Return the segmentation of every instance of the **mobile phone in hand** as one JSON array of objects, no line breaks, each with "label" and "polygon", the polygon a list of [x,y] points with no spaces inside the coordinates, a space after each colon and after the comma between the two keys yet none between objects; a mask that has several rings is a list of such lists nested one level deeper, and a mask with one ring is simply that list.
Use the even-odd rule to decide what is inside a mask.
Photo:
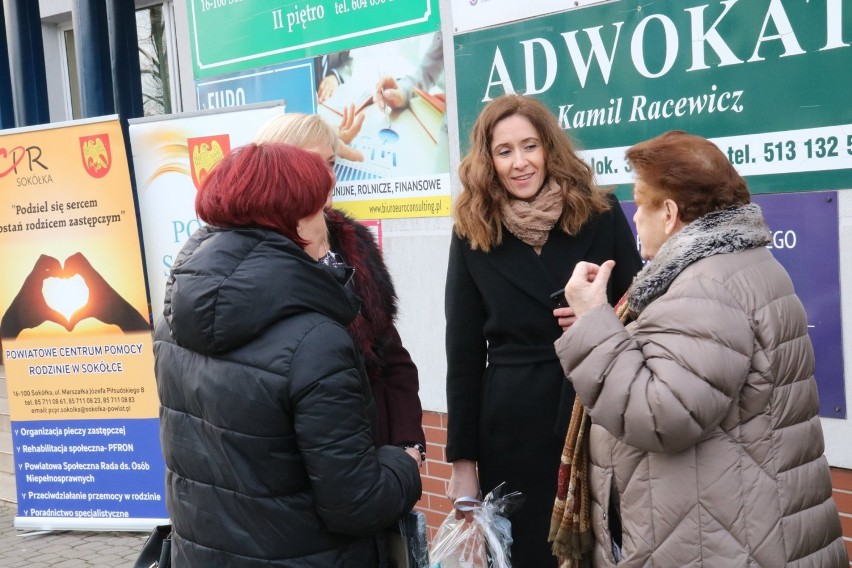
[{"label": "mobile phone in hand", "polygon": [[559,289],[551,294],[550,297],[555,307],[558,308],[569,307],[568,302],[564,294],[564,289]]}]

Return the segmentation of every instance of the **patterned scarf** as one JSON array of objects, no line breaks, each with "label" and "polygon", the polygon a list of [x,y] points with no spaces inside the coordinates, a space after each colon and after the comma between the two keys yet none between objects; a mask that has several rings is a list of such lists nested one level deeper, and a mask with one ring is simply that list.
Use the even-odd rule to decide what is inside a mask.
[{"label": "patterned scarf", "polygon": [[[591,553],[594,544],[591,526],[589,474],[589,443],[588,438],[590,427],[589,417],[578,396],[576,396],[561,459],[558,475],[558,488],[552,515],[548,541],[552,543],[552,552],[559,560],[559,568],[587,568],[591,566]],[[615,306],[616,313],[624,324],[628,318],[626,293]]]},{"label": "patterned scarf", "polygon": [[550,232],[559,220],[562,214],[564,202],[561,189],[557,183],[551,181],[545,185],[531,201],[510,198],[501,205],[502,220],[509,231],[520,240],[530,246],[539,254],[547,240]]}]

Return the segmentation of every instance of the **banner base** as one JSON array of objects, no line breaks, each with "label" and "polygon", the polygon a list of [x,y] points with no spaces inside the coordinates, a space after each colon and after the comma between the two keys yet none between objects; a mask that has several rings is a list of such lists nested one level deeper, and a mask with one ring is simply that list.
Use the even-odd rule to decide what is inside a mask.
[{"label": "banner base", "polygon": [[74,518],[44,517],[26,517],[16,516],[14,520],[14,528],[21,530],[62,531],[87,531],[96,532],[109,531],[150,532],[155,526],[169,524],[170,520],[166,518],[148,518],[116,519],[102,518],[96,519]]}]

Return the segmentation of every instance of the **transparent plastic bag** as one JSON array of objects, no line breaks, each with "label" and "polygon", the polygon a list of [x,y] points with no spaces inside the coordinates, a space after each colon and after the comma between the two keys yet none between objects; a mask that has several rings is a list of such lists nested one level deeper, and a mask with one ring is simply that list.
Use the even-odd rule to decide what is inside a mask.
[{"label": "transparent plastic bag", "polygon": [[489,493],[481,503],[476,500],[464,498],[464,505],[457,502],[456,507],[461,510],[473,510],[473,521],[468,523],[463,519],[455,519],[455,511],[450,512],[445,520],[439,528],[430,551],[429,556],[433,568],[511,568],[511,524],[507,517],[523,504],[525,497],[519,492],[505,494],[505,483],[502,483]]}]

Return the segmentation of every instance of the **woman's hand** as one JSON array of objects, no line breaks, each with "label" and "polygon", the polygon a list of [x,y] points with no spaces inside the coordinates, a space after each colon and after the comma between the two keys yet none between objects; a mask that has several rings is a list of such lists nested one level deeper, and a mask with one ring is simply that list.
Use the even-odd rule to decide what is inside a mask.
[{"label": "woman's hand", "polygon": [[[456,500],[462,498],[471,498],[480,499],[480,491],[478,479],[476,471],[476,462],[472,460],[457,460],[452,463],[452,473],[447,492],[447,497],[455,508]],[[473,521],[473,511],[461,511],[456,509],[456,519],[464,518],[468,522]]]},{"label": "woman's hand", "polygon": [[581,262],[577,264],[571,277],[565,287],[565,295],[568,302],[574,310],[577,320],[587,312],[601,305],[607,304],[607,284],[615,263],[611,259],[599,266],[593,263]]},{"label": "woman's hand", "polygon": [[337,78],[333,73],[324,78],[320,83],[317,94],[318,101],[321,103],[325,101],[333,95],[339,85],[339,82]]},{"label": "woman's hand", "polygon": [[373,100],[380,110],[385,111],[386,106],[393,110],[397,110],[403,108],[407,102],[405,94],[397,82],[393,77],[386,76],[381,78],[378,82],[373,96]]},{"label": "woman's hand", "polygon": [[356,113],[354,102],[353,104],[345,105],[343,109],[343,115],[341,121],[338,126],[338,138],[345,144],[350,144],[355,137],[360,133],[365,117],[363,112]]},{"label": "woman's hand", "polygon": [[576,322],[577,318],[573,307],[561,307],[553,310],[553,314],[557,319],[558,323],[564,332],[572,325]]},{"label": "woman's hand", "polygon": [[419,451],[416,448],[411,447],[405,448],[405,452],[415,460],[418,465],[418,467],[422,467],[424,465],[421,459],[422,457]]},{"label": "woman's hand", "polygon": [[88,318],[94,318],[104,323],[118,326],[125,332],[150,331],[151,327],[149,321],[145,318],[114,289],[108,283],[100,273],[94,269],[87,258],[78,251],[65,261],[65,274],[80,274],[89,289],[89,301],[72,315],[69,322],[71,330],[81,321]]},{"label": "woman's hand", "polygon": [[338,156],[347,160],[357,162],[364,161],[364,157],[361,152],[345,144],[342,143],[338,145],[338,150],[337,154]]},{"label": "woman's hand", "polygon": [[32,270],[25,280],[21,288],[4,315],[0,327],[3,337],[10,338],[15,338],[23,329],[34,328],[48,320],[64,327],[70,331],[72,327],[64,315],[48,306],[43,295],[43,286],[46,279],[53,277],[60,278],[64,276],[62,267],[58,260],[52,257],[42,254],[37,260]]}]

